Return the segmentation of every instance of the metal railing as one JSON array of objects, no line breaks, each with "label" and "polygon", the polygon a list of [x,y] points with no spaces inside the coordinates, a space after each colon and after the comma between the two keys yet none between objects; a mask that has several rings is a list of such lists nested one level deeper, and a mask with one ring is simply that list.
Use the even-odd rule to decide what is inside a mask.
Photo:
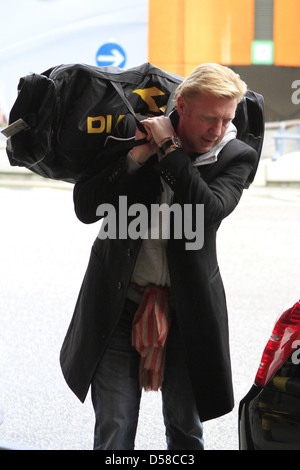
[{"label": "metal railing", "polygon": [[[267,131],[268,130],[277,129],[277,132],[273,134],[273,138],[275,142],[275,153],[271,156],[272,160],[276,160],[284,155],[285,151],[285,141],[289,141],[293,140],[296,141],[296,151],[300,150],[300,120],[289,120],[287,121],[276,122],[270,123],[266,123],[265,127]],[[295,133],[290,133],[287,131],[291,128],[295,128]]]}]

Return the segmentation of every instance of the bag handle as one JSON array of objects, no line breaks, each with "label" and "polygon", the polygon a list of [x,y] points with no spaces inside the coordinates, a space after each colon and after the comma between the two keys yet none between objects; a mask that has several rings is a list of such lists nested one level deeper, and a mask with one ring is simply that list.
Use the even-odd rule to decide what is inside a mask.
[{"label": "bag handle", "polygon": [[136,114],[131,104],[127,99],[124,93],[124,91],[120,83],[111,80],[110,82],[113,86],[126,106],[130,112],[135,118],[136,120],[137,126],[141,132],[145,133],[145,129],[138,119]]}]

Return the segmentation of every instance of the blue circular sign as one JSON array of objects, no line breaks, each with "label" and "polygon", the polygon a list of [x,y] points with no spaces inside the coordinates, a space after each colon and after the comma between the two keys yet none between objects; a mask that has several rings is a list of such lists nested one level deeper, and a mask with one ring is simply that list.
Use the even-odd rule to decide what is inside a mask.
[{"label": "blue circular sign", "polygon": [[124,68],[126,61],[126,54],[123,48],[119,45],[115,43],[104,43],[98,50],[96,54],[96,62],[98,66],[114,66]]}]

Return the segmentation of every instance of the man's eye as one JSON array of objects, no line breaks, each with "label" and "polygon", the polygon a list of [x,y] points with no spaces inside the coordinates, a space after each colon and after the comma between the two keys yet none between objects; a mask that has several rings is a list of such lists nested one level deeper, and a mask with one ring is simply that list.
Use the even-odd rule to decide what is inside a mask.
[{"label": "man's eye", "polygon": [[208,123],[213,121],[215,119],[207,116],[200,116],[200,119],[204,122]]}]

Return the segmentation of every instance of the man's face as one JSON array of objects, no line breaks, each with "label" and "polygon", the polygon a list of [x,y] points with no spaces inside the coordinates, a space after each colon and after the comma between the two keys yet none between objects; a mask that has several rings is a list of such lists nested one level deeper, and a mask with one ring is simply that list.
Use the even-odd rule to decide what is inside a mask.
[{"label": "man's face", "polygon": [[177,109],[180,117],[177,132],[183,143],[183,146],[187,153],[191,155],[195,153],[205,153],[210,150],[222,140],[228,127],[235,115],[237,100],[234,98],[225,99],[216,97],[212,95],[199,95],[194,99],[189,101],[180,96],[178,98],[177,105]]}]

